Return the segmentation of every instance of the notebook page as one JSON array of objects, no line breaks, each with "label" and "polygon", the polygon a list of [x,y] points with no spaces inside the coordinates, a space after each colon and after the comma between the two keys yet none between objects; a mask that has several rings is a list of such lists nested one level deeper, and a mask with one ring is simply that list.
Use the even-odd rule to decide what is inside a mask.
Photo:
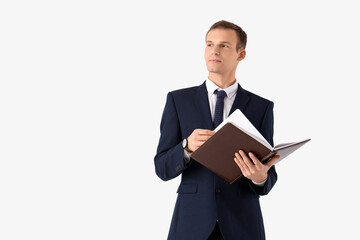
[{"label": "notebook page", "polygon": [[271,150],[273,149],[272,147],[267,141],[261,134],[252,124],[246,117],[239,109],[237,109],[227,118],[214,130],[215,132],[222,128],[225,124],[229,122],[233,124],[240,129],[252,136],[260,142],[265,146]]}]

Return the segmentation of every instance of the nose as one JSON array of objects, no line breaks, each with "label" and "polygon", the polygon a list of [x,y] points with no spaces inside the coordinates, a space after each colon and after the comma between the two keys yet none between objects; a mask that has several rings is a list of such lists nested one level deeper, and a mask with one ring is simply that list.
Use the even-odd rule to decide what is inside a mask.
[{"label": "nose", "polygon": [[219,47],[218,46],[214,46],[212,52],[213,55],[219,55],[220,54],[219,49]]}]

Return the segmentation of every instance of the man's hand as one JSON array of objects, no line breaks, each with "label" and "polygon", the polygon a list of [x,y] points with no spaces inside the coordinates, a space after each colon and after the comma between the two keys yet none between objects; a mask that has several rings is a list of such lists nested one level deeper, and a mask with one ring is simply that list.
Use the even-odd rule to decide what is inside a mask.
[{"label": "man's hand", "polygon": [[188,142],[188,147],[191,152],[192,150],[192,152],[196,150],[205,142],[212,136],[216,133],[215,132],[210,130],[202,129],[195,129],[189,137],[187,138]]},{"label": "man's hand", "polygon": [[265,164],[262,164],[254,154],[250,152],[249,155],[251,159],[251,161],[244,151],[240,150],[239,151],[237,154],[236,152],[234,160],[237,164],[245,177],[257,183],[265,182],[268,176],[267,172],[275,163],[275,162],[281,157],[277,155],[270,160],[270,161]]}]

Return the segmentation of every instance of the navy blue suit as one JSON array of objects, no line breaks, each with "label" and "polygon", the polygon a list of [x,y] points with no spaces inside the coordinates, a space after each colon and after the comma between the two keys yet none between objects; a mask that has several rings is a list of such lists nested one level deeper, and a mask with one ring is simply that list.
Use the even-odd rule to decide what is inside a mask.
[{"label": "navy blue suit", "polygon": [[[267,180],[264,187],[258,187],[249,180],[245,178],[230,184],[192,159],[185,166],[183,149],[181,143],[183,139],[188,137],[195,129],[208,129],[213,130],[213,125],[209,105],[206,87],[205,83],[199,86],[179,90],[168,93],[166,103],[161,122],[161,133],[156,155],[154,159],[156,173],[164,182],[182,174],[181,183],[177,191],[178,195],[169,232],[168,239],[173,240],[205,240],[209,236],[218,220],[222,234],[226,240],[264,240],[265,236],[262,216],[259,201],[259,196],[268,194],[278,178],[274,166],[269,169]],[[273,145],[273,103],[250,92],[245,90],[239,86],[230,114],[236,109],[240,109],[271,145]]]}]

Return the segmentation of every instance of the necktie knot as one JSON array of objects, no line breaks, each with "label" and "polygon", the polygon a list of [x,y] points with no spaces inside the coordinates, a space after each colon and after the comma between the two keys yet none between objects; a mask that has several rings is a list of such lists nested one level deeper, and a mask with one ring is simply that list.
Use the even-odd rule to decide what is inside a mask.
[{"label": "necktie knot", "polygon": [[225,91],[223,90],[218,90],[220,91],[216,90],[215,93],[217,96],[217,98],[225,98],[227,95]]}]

